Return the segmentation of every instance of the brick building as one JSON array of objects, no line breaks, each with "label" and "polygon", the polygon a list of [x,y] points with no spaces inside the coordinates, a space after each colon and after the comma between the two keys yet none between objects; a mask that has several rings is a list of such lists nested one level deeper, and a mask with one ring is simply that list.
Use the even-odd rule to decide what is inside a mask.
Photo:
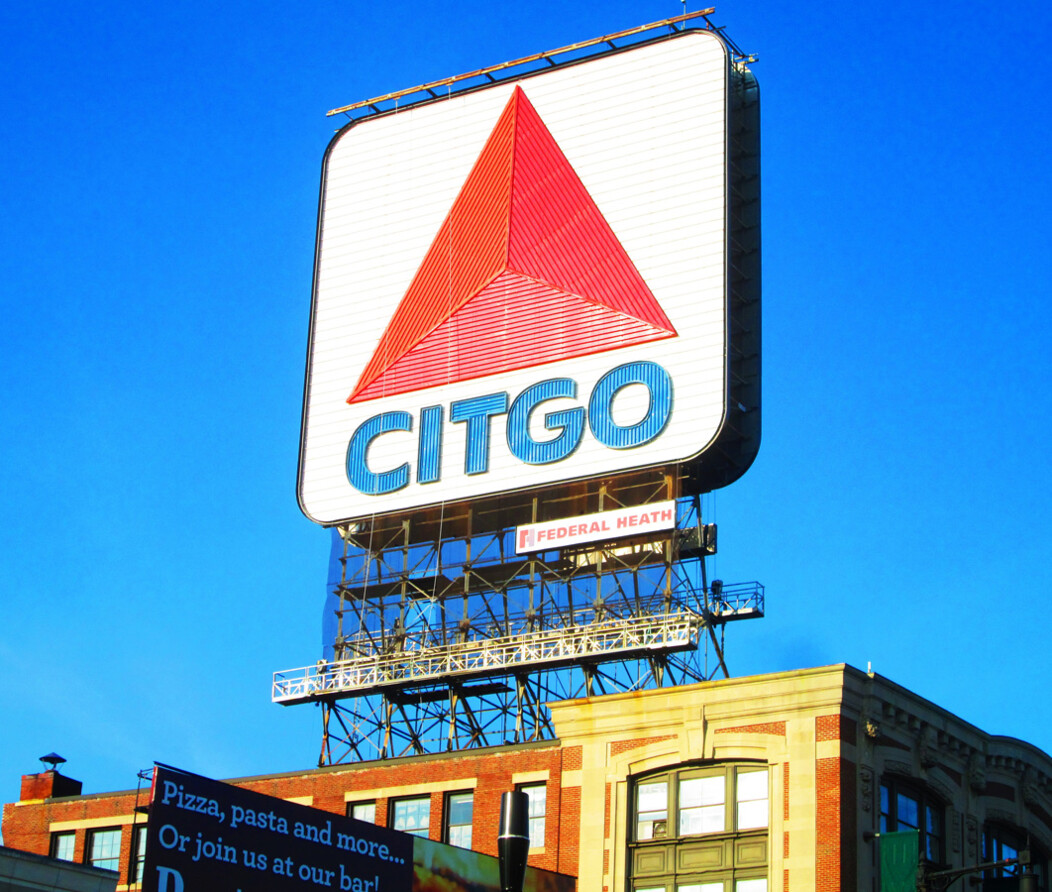
[{"label": "brick building", "polygon": [[[850,892],[876,889],[877,860],[872,831],[918,828],[922,858],[932,866],[961,867],[1013,856],[1028,844],[1044,887],[1052,845],[1052,758],[1023,741],[990,735],[883,677],[839,665],[550,704],[557,740],[234,779],[239,786],[495,854],[499,795],[518,786],[531,794],[531,864],[576,876],[581,892]],[[23,776],[21,801],[4,806],[3,831],[7,846],[121,869],[121,888],[133,888],[145,817],[135,810],[145,791],[69,795],[52,772]]]}]

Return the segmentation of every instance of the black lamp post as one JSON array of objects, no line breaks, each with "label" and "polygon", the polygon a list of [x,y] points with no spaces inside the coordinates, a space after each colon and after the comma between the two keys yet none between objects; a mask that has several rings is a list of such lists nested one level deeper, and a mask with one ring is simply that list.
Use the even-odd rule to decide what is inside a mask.
[{"label": "black lamp post", "polygon": [[529,848],[528,815],[529,796],[524,792],[514,791],[502,794],[498,841],[498,852],[501,888],[502,892],[522,892]]}]

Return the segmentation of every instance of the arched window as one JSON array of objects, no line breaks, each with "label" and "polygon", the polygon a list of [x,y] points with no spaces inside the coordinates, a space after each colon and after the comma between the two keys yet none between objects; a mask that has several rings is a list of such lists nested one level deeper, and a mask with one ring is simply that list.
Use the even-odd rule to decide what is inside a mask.
[{"label": "arched window", "polygon": [[632,819],[629,829],[631,888],[636,892],[767,892],[769,804],[769,772],[766,764],[742,762],[683,766],[635,778],[632,787]]},{"label": "arched window", "polygon": [[[1031,870],[1040,877],[1039,885],[1044,889],[1044,879],[1047,875],[1047,854],[1029,839],[1025,831],[999,823],[988,823],[983,827],[982,846],[982,862],[987,863],[1018,859],[1022,856],[1029,858]],[[1021,872],[1022,868],[1020,864],[1009,864],[987,870],[986,877],[1003,877],[1014,876]]]},{"label": "arched window", "polygon": [[880,830],[884,833],[900,830],[918,830],[920,835],[920,858],[933,864],[943,864],[946,852],[946,809],[940,800],[916,781],[898,777],[885,777],[880,783]]}]

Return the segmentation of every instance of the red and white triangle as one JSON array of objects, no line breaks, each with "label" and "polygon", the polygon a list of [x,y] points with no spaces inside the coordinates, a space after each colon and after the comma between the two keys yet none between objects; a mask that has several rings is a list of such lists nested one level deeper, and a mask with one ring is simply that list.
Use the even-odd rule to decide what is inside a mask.
[{"label": "red and white triangle", "polygon": [[354,403],[676,336],[676,331],[522,89],[516,87],[347,402]]}]

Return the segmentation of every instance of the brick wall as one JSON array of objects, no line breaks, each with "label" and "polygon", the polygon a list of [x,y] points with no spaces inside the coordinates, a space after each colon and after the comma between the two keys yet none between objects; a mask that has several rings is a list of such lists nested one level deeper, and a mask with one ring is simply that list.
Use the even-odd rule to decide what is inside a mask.
[{"label": "brick wall", "polygon": [[750,733],[769,734],[784,737],[786,733],[786,723],[783,721],[772,722],[746,725],[715,729],[715,734],[744,733]]},{"label": "brick wall", "polygon": [[[130,816],[134,815],[137,798],[133,790],[108,795],[83,797],[46,799],[42,802],[24,801],[5,805],[3,811],[3,838],[5,846],[41,855],[50,854],[51,824],[61,822],[84,821],[91,822],[93,830],[127,825],[116,819],[125,817],[130,824]],[[126,831],[121,836],[121,883],[127,883],[126,869],[131,856],[132,834]],[[89,829],[78,829],[75,838],[74,861],[84,863]],[[145,805],[149,798],[149,787],[142,791],[138,803]],[[139,815],[138,823],[145,821],[145,816]]]},{"label": "brick wall", "polygon": [[846,743],[855,744],[857,726],[856,722],[846,716],[835,714],[834,715],[820,716],[816,717],[816,740],[820,742],[831,740],[838,740]]},{"label": "brick wall", "polygon": [[674,735],[655,736],[657,737],[636,738],[627,740],[610,742],[610,753],[612,757],[619,755],[627,751],[644,746],[649,744],[673,739]]},{"label": "brick wall", "polygon": [[841,892],[841,837],[840,814],[841,783],[840,758],[817,758],[815,768],[816,800],[816,879],[815,892]]},{"label": "brick wall", "polygon": [[[445,796],[459,788],[474,792],[472,848],[496,857],[501,794],[515,788],[515,775],[548,773],[545,851],[530,856],[530,865],[576,875],[579,846],[580,787],[560,790],[564,760],[579,769],[581,760],[580,747],[564,752],[556,745],[549,745],[407,759],[230,781],[239,786],[282,799],[309,797],[313,807],[341,815],[346,813],[347,794],[368,790],[375,800],[377,825],[388,826],[389,791],[399,790],[398,795],[413,795],[412,787],[443,786],[442,790],[427,792],[431,799],[430,838],[442,840]],[[44,855],[49,853],[52,824],[132,815],[137,802],[134,791],[63,799],[38,796],[3,806],[3,833],[6,846]],[[126,871],[131,855],[132,833],[122,833],[122,883],[127,882]],[[83,863],[89,828],[77,828],[74,859]],[[42,782],[24,781],[23,791],[46,792]],[[150,795],[148,786],[142,792],[138,804],[145,805]]]},{"label": "brick wall", "polygon": [[838,757],[816,759],[816,892],[857,892],[858,825],[857,816],[857,788],[855,782],[856,766],[853,761]]}]

